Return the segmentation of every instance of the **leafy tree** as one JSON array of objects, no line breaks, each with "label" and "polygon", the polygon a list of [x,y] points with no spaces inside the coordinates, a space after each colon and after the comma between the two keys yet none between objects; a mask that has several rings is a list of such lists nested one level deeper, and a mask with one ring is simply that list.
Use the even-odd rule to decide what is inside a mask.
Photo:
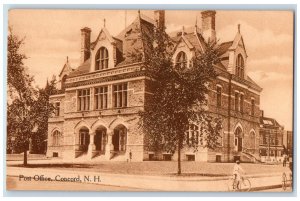
[{"label": "leafy tree", "polygon": [[[54,75],[49,84],[47,80],[46,88],[37,89],[33,86],[34,78],[29,75],[24,65],[24,60],[27,58],[25,54],[21,53],[20,48],[24,44],[24,40],[13,34],[12,29],[10,29],[8,40],[8,53],[7,57],[8,61],[8,71],[7,75],[8,91],[7,118],[7,150],[13,150],[18,153],[24,152],[24,159],[23,164],[27,166],[27,151],[29,147],[29,140],[33,145],[33,151],[36,153],[43,153],[45,150],[44,142],[47,137],[48,125],[48,119],[55,109],[53,105],[49,103],[49,96],[55,93],[56,89],[55,87],[56,81]],[[32,132],[34,128],[35,132]]]},{"label": "leafy tree", "polygon": [[190,67],[179,65],[174,65],[172,61],[173,50],[174,48],[172,40],[168,36],[163,29],[155,31],[153,41],[154,47],[152,54],[146,62],[148,73],[153,79],[151,87],[152,96],[147,98],[144,111],[140,112],[141,118],[141,124],[146,133],[145,138],[148,149],[156,151],[165,151],[172,153],[178,152],[178,174],[181,174],[181,151],[184,145],[184,141],[187,136],[187,130],[192,123],[200,126],[200,136],[191,138],[189,145],[193,147],[196,152],[200,138],[204,140],[204,146],[213,149],[217,145],[217,141],[220,136],[221,124],[221,119],[212,117],[206,110],[207,100],[206,96],[209,88],[209,83],[218,76],[214,70],[213,65],[219,61],[218,54],[215,43],[208,43],[203,53],[197,52],[192,60],[192,66]]},{"label": "leafy tree", "polygon": [[10,29],[8,37],[7,68],[8,72],[7,73],[8,95],[9,95],[7,110],[8,121],[7,123],[8,139],[10,139],[8,144],[10,145],[14,144],[17,149],[24,151],[24,165],[27,165],[27,152],[29,141],[34,124],[34,117],[35,115],[32,109],[36,101],[37,95],[37,90],[33,86],[33,77],[28,74],[26,70],[24,65],[24,61],[26,58],[25,54],[21,53],[20,49],[24,42],[24,39],[19,39],[18,36],[14,35],[11,29]]},{"label": "leafy tree", "polygon": [[50,95],[55,93],[56,89],[55,87],[56,83],[56,78],[53,76],[52,80],[46,84],[45,88],[42,88],[37,91],[39,91],[38,96],[36,103],[33,108],[33,110],[35,114],[35,125],[37,129],[33,136],[32,137],[32,148],[33,153],[45,153],[46,149],[46,145],[45,140],[47,139],[48,129],[48,119],[53,113],[55,108],[54,105],[49,102],[49,97]]}]

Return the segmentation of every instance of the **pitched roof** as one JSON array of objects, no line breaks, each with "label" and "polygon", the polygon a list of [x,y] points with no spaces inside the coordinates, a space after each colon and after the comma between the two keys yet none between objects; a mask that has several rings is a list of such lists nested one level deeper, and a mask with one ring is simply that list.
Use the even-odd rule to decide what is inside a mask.
[{"label": "pitched roof", "polygon": [[116,66],[119,66],[139,62],[141,62],[145,60],[145,58],[150,56],[152,49],[152,40],[154,32],[154,25],[148,20],[146,20],[142,17],[138,16],[134,21],[134,22],[127,27],[126,27],[125,31],[121,32],[117,37],[119,39],[123,41],[123,59],[125,59]]},{"label": "pitched roof", "polygon": [[275,120],[277,119],[266,117],[262,117],[264,116],[260,117],[260,124],[261,124],[266,127],[283,127]]},{"label": "pitched roof", "polygon": [[234,41],[226,41],[228,42],[221,43],[218,50],[220,56],[222,57],[226,57],[230,56],[228,54],[228,49],[232,46],[233,42]]},{"label": "pitched roof", "polygon": [[71,67],[71,66],[69,62],[68,58],[67,56],[67,60],[60,72],[59,75],[60,76],[61,76],[63,72],[71,72],[75,70]]},{"label": "pitched roof", "polygon": [[259,89],[260,89],[261,92],[262,90],[262,88],[254,81],[248,76],[246,78],[247,82],[248,81],[252,84]]},{"label": "pitched roof", "polygon": [[91,60],[90,58],[88,59],[82,64],[69,74],[68,77],[73,77],[87,73],[90,71]]},{"label": "pitched roof", "polygon": [[[200,52],[203,52],[206,46],[204,39],[200,33],[199,34],[200,30],[196,27],[189,27],[183,30],[177,31],[170,33],[169,34],[169,35],[175,44],[178,44],[182,39],[187,44],[190,49],[193,48]],[[184,34],[181,33],[184,32]],[[195,29],[196,28],[196,31]]]}]

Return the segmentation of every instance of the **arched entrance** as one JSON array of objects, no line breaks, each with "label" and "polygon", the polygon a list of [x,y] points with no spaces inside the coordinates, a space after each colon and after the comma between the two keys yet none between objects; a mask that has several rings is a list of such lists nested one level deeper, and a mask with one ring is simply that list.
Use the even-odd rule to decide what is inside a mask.
[{"label": "arched entrance", "polygon": [[105,150],[105,146],[107,142],[107,133],[106,128],[102,127],[100,127],[96,129],[94,138],[95,150],[98,151],[103,152]]},{"label": "arched entrance", "polygon": [[114,151],[126,151],[127,132],[126,126],[120,125],[114,129],[114,133],[112,137],[112,142],[114,149]]},{"label": "arched entrance", "polygon": [[241,128],[239,127],[237,127],[235,131],[235,145],[236,151],[241,152],[243,147],[243,133]]},{"label": "arched entrance", "polygon": [[89,132],[88,128],[84,127],[80,129],[79,132],[79,147],[80,151],[87,152],[89,143],[90,143],[90,139]]}]

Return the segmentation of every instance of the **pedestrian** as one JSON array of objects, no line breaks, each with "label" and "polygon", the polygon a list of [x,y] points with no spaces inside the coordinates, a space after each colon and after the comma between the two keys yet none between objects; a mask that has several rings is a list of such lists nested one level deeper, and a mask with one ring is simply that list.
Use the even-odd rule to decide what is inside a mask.
[{"label": "pedestrian", "polygon": [[286,167],[287,157],[286,153],[284,153],[283,156],[283,167]]},{"label": "pedestrian", "polygon": [[130,163],[132,158],[132,153],[130,149],[129,155]]}]

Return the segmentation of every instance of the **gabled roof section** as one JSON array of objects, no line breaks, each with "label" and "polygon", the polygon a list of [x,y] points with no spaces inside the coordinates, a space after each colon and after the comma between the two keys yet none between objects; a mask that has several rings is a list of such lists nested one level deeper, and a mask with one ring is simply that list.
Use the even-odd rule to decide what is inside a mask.
[{"label": "gabled roof section", "polygon": [[73,68],[72,69],[68,59],[68,56],[66,62],[64,65],[62,69],[59,74],[59,77],[65,72],[69,73],[75,70]]},{"label": "gabled roof section", "polygon": [[239,31],[238,31],[234,39],[232,45],[227,49],[229,50],[233,50],[237,49],[239,42],[241,41],[243,45],[244,50],[246,54],[247,57],[247,54],[245,46],[242,35],[241,35]]},{"label": "gabled roof section", "polygon": [[[195,48],[196,51],[202,52],[205,50],[206,46],[206,44],[203,37],[202,36],[199,32],[198,28],[197,27],[190,27],[188,28],[180,31],[169,33],[170,37],[171,37],[175,44],[175,48],[173,49],[176,49],[178,44],[182,41],[184,41],[187,45],[189,49]],[[196,28],[196,32],[195,29],[195,28]],[[181,33],[184,32],[183,34]]]},{"label": "gabled roof section", "polygon": [[149,57],[153,49],[153,45],[152,45],[154,30],[154,26],[152,22],[151,23],[148,17],[146,20],[145,16],[139,15],[128,27],[117,36],[118,39],[123,41],[123,59],[125,59],[116,66],[120,66],[145,61],[145,58]]},{"label": "gabled roof section", "polygon": [[111,44],[115,43],[115,40],[117,40],[113,38],[105,27],[103,28],[102,28],[95,41],[91,43],[91,49],[94,49],[97,44],[97,42],[98,42],[101,35],[102,34],[104,34],[110,43],[113,43]]}]

